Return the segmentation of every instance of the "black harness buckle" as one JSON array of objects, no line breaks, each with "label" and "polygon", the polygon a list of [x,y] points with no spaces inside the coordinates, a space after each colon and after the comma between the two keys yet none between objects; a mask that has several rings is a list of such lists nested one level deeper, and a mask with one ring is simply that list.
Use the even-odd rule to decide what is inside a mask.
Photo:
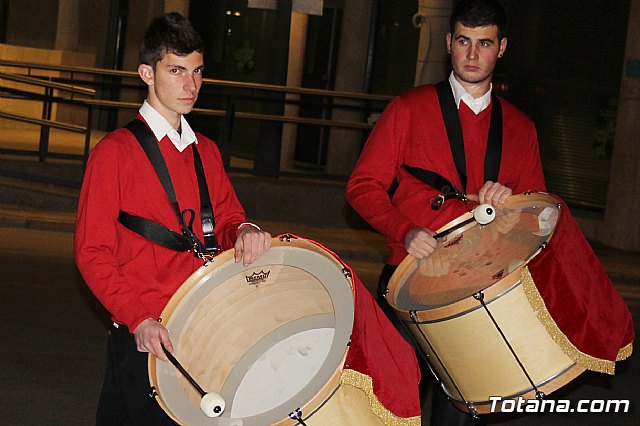
[{"label": "black harness buckle", "polygon": [[435,198],[431,199],[431,208],[434,210],[438,210],[446,200],[454,198],[458,199],[464,202],[468,199],[465,194],[454,186],[452,185],[443,185],[440,192]]}]

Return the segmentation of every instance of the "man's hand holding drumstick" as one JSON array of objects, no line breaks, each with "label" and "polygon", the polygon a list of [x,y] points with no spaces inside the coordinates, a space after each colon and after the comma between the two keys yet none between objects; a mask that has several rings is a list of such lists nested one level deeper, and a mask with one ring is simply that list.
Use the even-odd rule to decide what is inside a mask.
[{"label": "man's hand holding drumstick", "polygon": [[[437,247],[439,241],[435,238],[436,233],[426,228],[417,227],[410,230],[405,237],[404,247],[407,253],[419,259],[426,257],[433,253]],[[487,181],[482,187],[477,194],[469,194],[467,198],[480,204],[489,204],[494,207],[503,204],[512,193],[511,189],[497,182]]]}]

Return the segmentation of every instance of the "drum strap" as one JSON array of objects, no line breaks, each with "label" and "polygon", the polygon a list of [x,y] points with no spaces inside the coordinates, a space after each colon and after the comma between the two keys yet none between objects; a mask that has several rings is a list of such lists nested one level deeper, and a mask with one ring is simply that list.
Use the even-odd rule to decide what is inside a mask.
[{"label": "drum strap", "polygon": [[[445,80],[435,85],[448,138],[450,147],[462,187],[459,189],[447,179],[435,172],[407,165],[402,165],[410,174],[426,184],[440,191],[439,195],[430,201],[432,209],[439,209],[443,202],[454,197],[465,202],[466,198],[465,194],[467,179],[463,135],[458,112],[449,81]],[[502,152],[503,127],[501,103],[497,96],[492,95],[492,107],[489,132],[484,164],[484,181],[497,181],[499,172]]]},{"label": "drum strap", "polygon": [[431,200],[431,207],[435,210],[439,209],[444,202],[445,201],[452,198],[456,198],[465,201],[466,197],[462,191],[456,187],[448,180],[439,174],[428,170],[403,164],[403,168],[408,171],[412,175],[424,183],[440,191],[439,195]]},{"label": "drum strap", "polygon": [[[467,177],[463,135],[458,112],[449,80],[445,80],[435,85],[436,91],[439,99],[441,110],[454,160],[461,182],[463,192],[466,192],[466,185]],[[492,94],[492,107],[484,166],[484,175],[485,181],[497,181],[500,165],[502,150],[503,126],[501,102],[496,95]]]},{"label": "drum strap", "polygon": [[163,225],[151,220],[120,211],[118,221],[132,231],[156,243],[173,250],[180,251],[187,251],[194,248],[194,254],[198,257],[219,251],[219,246],[213,231],[215,227],[215,220],[201,160],[197,148],[192,144],[195,170],[198,182],[201,204],[202,227],[205,243],[203,244],[195,234],[192,227],[195,216],[195,212],[191,209],[180,209],[168,170],[157,141],[150,129],[140,119],[135,119],[125,127],[133,133],[140,144],[152,165],[165,191],[181,227],[182,234],[173,231]]}]

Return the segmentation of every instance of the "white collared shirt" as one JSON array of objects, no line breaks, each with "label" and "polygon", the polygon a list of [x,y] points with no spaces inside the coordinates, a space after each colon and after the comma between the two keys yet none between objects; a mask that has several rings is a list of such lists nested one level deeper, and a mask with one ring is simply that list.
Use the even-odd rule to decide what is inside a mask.
[{"label": "white collared shirt", "polygon": [[170,125],[168,121],[159,113],[145,100],[139,110],[139,112],[149,126],[157,140],[159,141],[167,135],[176,148],[181,152],[185,149],[192,143],[197,143],[196,135],[182,114],[181,117],[180,133]]},{"label": "white collared shirt", "polygon": [[467,106],[477,115],[484,110],[490,105],[492,87],[491,83],[489,90],[482,96],[478,98],[473,98],[459,82],[455,78],[452,71],[449,78],[457,108],[459,109],[460,101],[464,101]]}]

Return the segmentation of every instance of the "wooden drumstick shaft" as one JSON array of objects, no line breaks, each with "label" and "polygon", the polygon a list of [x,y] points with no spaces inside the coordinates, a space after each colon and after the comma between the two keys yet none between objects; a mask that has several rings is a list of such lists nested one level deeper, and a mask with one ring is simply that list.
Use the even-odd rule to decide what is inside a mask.
[{"label": "wooden drumstick shaft", "polygon": [[203,398],[207,394],[202,388],[184,368],[174,356],[165,348],[163,344],[161,344],[163,350],[169,360],[180,372],[199,393]]},{"label": "wooden drumstick shaft", "polygon": [[433,237],[436,239],[443,237],[456,230],[466,225],[475,221],[475,218],[472,217],[468,219],[450,227],[440,232],[435,234]]}]

